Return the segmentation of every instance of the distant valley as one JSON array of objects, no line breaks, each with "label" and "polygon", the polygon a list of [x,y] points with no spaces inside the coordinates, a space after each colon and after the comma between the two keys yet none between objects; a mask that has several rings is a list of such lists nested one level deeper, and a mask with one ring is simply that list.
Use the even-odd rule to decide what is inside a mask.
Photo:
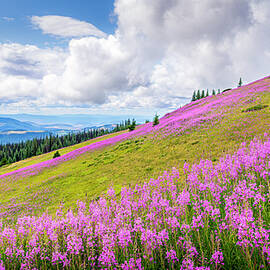
[{"label": "distant valley", "polygon": [[23,141],[30,140],[36,138],[42,138],[47,136],[52,133],[55,134],[65,134],[71,130],[67,129],[62,129],[61,126],[52,125],[52,126],[39,125],[35,123],[21,121],[11,118],[0,117],[0,144],[13,143],[17,143]]},{"label": "distant valley", "polygon": [[[30,140],[36,138],[44,138],[52,134],[61,136],[70,133],[70,132],[87,131],[91,129],[108,129],[109,131],[115,127],[117,123],[120,123],[121,121],[131,117],[128,115],[111,116],[105,115],[40,115],[23,114],[5,115],[1,114],[0,117],[0,144],[14,143],[18,143],[22,141]],[[147,117],[141,116],[136,117],[140,122],[144,122]]]}]

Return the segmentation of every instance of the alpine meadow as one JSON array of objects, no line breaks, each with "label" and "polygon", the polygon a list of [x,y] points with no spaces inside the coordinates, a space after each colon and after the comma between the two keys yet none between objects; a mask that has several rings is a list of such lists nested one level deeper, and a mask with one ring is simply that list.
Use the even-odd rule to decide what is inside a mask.
[{"label": "alpine meadow", "polygon": [[132,131],[122,131],[59,150],[60,156],[51,160],[52,152],[21,161],[1,168],[1,264],[3,269],[63,269],[180,269],[240,269],[252,269],[267,268],[270,262],[269,233],[270,209],[269,205],[270,113],[270,78],[266,77],[250,84],[192,102],[162,117],[156,125],[151,122],[138,126]]},{"label": "alpine meadow", "polygon": [[0,10],[0,270],[265,270],[270,269],[270,22],[270,0],[56,0],[9,0],[1,1]]}]

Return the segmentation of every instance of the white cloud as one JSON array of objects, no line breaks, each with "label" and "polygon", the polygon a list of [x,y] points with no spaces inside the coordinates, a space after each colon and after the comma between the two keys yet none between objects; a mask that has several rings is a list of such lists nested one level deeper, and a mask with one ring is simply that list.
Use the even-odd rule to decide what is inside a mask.
[{"label": "white cloud", "polygon": [[66,59],[64,72],[59,76],[49,75],[44,78],[42,87],[45,88],[55,89],[55,98],[69,102],[78,103],[87,103],[102,104],[106,102],[106,98],[109,93],[117,93],[128,90],[128,78],[127,73],[129,70],[128,66],[130,59],[129,54],[125,52],[120,43],[114,36],[110,36],[106,39],[99,39],[92,37],[76,40],[72,40],[69,44],[69,53]]},{"label": "white cloud", "polygon": [[48,89],[42,89],[41,84],[45,76],[49,74],[62,74],[64,70],[63,62],[66,58],[66,54],[63,50],[57,49],[41,49],[32,45],[8,44],[0,44],[0,99],[3,100],[15,100],[14,101],[23,99],[36,100],[44,96],[45,92],[51,91]]},{"label": "white cloud", "polygon": [[3,16],[5,17],[2,17],[2,19],[8,22],[14,21],[16,19],[12,17]]},{"label": "white cloud", "polygon": [[[41,49],[35,46],[14,44],[0,44],[0,99],[9,99],[13,102],[22,102],[21,98],[27,98],[29,104],[43,107],[47,105],[75,106],[86,105],[102,110],[135,109],[175,108],[186,101],[183,97],[189,98],[195,89],[236,87],[240,76],[247,82],[269,75],[270,65],[270,31],[268,26],[270,22],[270,5],[268,0],[207,0],[203,1],[191,0],[115,0],[115,12],[118,27],[114,35],[94,35],[70,40],[68,47],[65,51],[56,48],[48,49]],[[44,32],[62,36],[83,33],[68,27],[54,27],[46,18],[42,27]]]},{"label": "white cloud", "polygon": [[[270,31],[266,29],[268,24],[262,23],[257,19],[260,15],[255,16],[254,12],[259,4],[268,3],[264,1],[252,1],[243,0],[237,1],[229,0],[211,0],[201,1],[171,0],[165,1],[161,0],[153,1],[144,0],[130,1],[118,0],[115,4],[115,11],[118,17],[118,34],[121,38],[123,43],[133,51],[139,60],[136,66],[142,65],[147,67],[146,70],[141,70],[145,76],[143,87],[139,86],[133,93],[128,95],[128,101],[132,98],[137,99],[142,106],[177,107],[182,102],[181,97],[190,97],[194,89],[205,88],[225,88],[235,86],[240,76],[244,77],[247,82],[266,75],[268,71],[265,64],[268,50],[266,33]],[[249,60],[253,58],[258,59],[256,68]],[[264,5],[261,9],[267,14],[266,10],[270,11],[270,7]],[[265,34],[257,39],[258,30],[263,27],[260,32]],[[241,48],[248,47],[243,52]],[[255,47],[250,47],[253,43]],[[256,51],[256,47],[261,49]]]},{"label": "white cloud", "polygon": [[118,0],[116,4],[116,13],[119,19],[118,24],[118,30],[126,43],[134,50],[139,51],[142,58],[140,63],[144,64],[143,60],[151,66],[151,70],[141,98],[137,95],[140,91],[135,90],[135,96],[143,106],[147,90],[151,96],[151,106],[165,106],[176,106],[181,102],[177,97],[185,96],[190,97],[194,89],[204,88],[220,88],[235,87],[241,75],[248,82],[266,75],[270,67],[268,48],[269,40],[269,17],[270,7],[268,1],[259,0],[255,1],[242,0],[238,1],[228,0],[210,0],[202,1],[170,0],[166,1],[158,0],[154,2],[145,0],[130,1]]},{"label": "white cloud", "polygon": [[62,37],[76,37],[89,36],[102,37],[106,37],[106,34],[100,30],[90,23],[74,19],[74,18],[62,16],[49,15],[47,16],[32,16],[31,21],[34,26],[42,30],[44,34],[49,34]]}]

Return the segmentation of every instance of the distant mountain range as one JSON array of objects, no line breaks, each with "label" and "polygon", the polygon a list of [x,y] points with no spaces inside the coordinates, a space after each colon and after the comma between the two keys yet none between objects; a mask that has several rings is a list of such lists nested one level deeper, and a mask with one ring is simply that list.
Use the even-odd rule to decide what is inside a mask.
[{"label": "distant mountain range", "polygon": [[117,126],[115,125],[117,124],[105,124],[107,125],[96,126],[86,127],[82,129],[86,131],[93,129],[106,129],[110,131]]},{"label": "distant mountain range", "polygon": [[51,133],[61,135],[66,134],[70,132],[74,132],[92,129],[98,129],[102,128],[111,130],[119,123],[122,121],[135,118],[138,123],[144,123],[146,119],[151,120],[151,117],[147,116],[137,115],[105,115],[77,114],[49,115],[16,114],[0,114],[0,144],[13,143],[29,140],[35,138],[43,138]]},{"label": "distant mountain range", "polygon": [[135,118],[138,123],[144,123],[146,119],[152,120],[153,116],[145,115],[134,115],[130,114],[116,115],[105,115],[99,114],[95,115],[91,114],[74,114],[52,115],[44,115],[22,114],[0,114],[0,117],[10,118],[15,119],[19,121],[30,123],[34,123],[40,126],[44,127],[44,126],[49,128],[54,127],[68,129],[82,129],[86,127],[100,126],[110,124],[115,124],[119,123],[124,120]]},{"label": "distant mountain range", "polygon": [[36,124],[27,122],[23,122],[15,119],[9,118],[0,117],[0,132],[3,133],[14,131],[43,131],[44,129],[44,128]]},{"label": "distant mountain range", "polygon": [[30,140],[36,138],[42,138],[49,135],[51,133],[57,133],[61,134],[62,131],[63,135],[69,131],[58,128],[54,125],[51,126],[39,125],[35,123],[29,122],[25,122],[17,120],[12,118],[6,117],[0,117],[0,144],[13,143],[17,143],[23,141]]},{"label": "distant mountain range", "polygon": [[70,132],[76,132],[85,130],[86,131],[92,129],[106,129],[111,130],[117,125],[113,124],[97,125],[89,126],[81,128],[75,127],[73,125],[65,123],[47,123],[39,124],[28,121],[22,121],[8,117],[0,117],[0,144],[17,143],[23,141],[30,140],[36,138],[43,138],[51,134],[65,135]]}]

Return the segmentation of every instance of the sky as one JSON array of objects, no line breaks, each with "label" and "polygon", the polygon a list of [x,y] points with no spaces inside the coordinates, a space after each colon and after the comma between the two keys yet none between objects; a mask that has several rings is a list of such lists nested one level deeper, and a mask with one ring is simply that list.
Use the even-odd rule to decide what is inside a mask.
[{"label": "sky", "polygon": [[190,101],[193,91],[199,89],[223,89],[237,86],[240,76],[244,84],[270,74],[270,0],[130,0],[56,0],[39,1],[33,0],[0,0],[0,113],[61,114],[65,113],[118,114],[151,114],[168,112]]}]

